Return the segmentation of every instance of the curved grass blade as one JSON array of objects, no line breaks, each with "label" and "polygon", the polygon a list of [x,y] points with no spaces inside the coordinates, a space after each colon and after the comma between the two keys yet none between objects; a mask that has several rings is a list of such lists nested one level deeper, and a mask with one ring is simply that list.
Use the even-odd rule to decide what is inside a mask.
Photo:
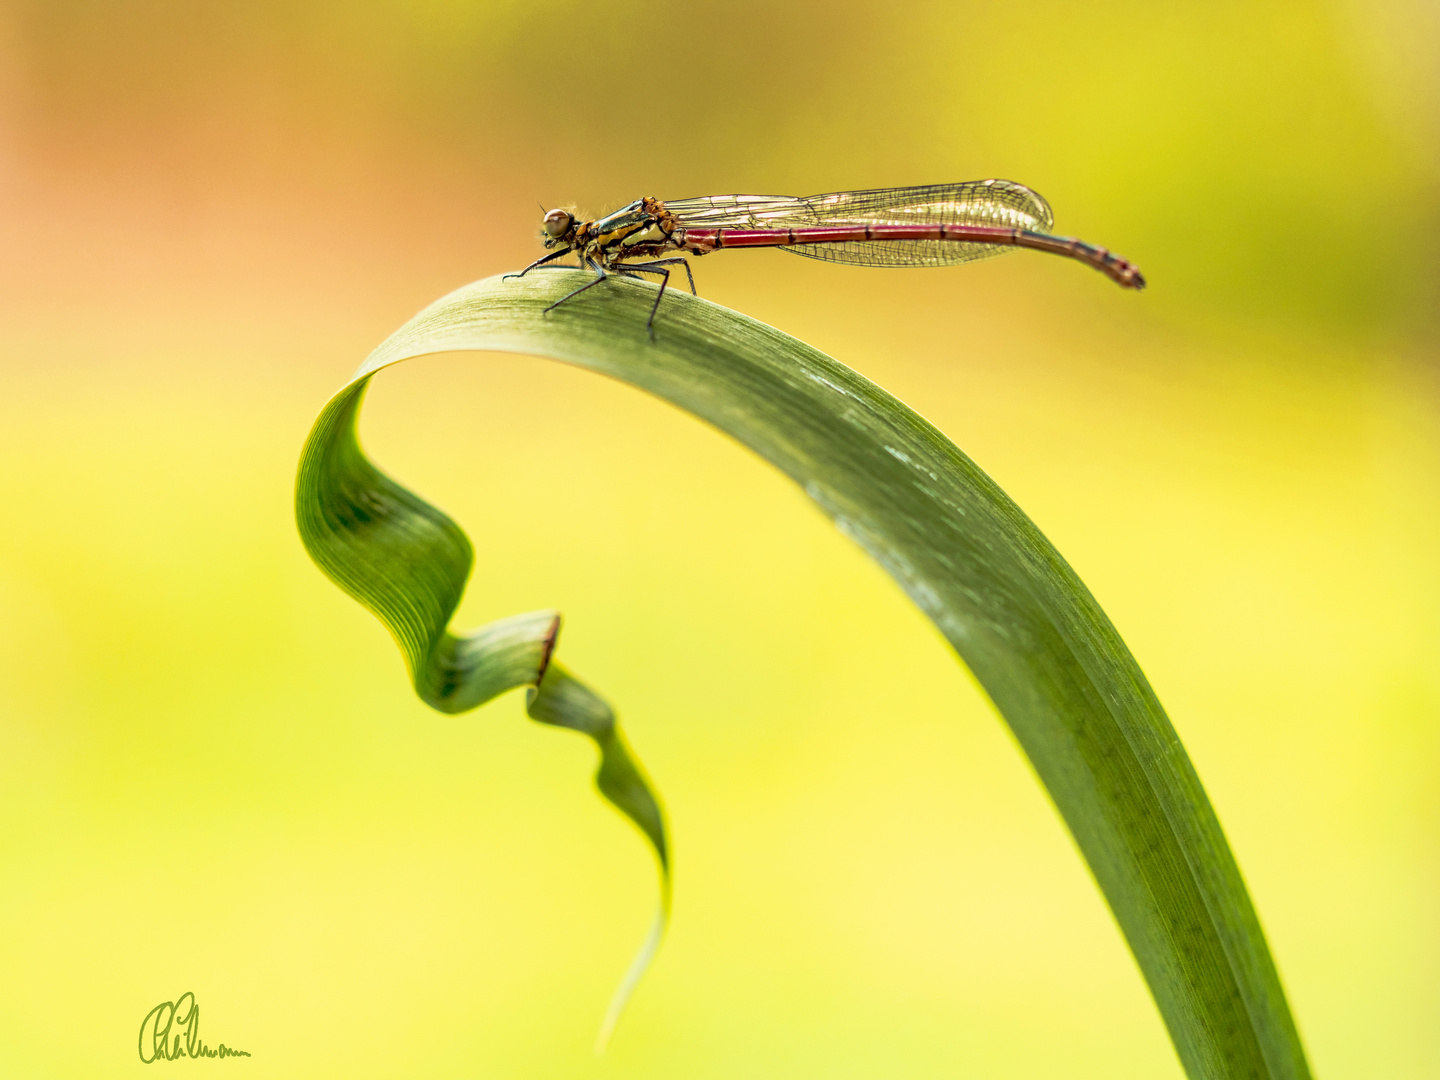
[{"label": "curved grass blade", "polygon": [[[942,631],[1008,723],[1071,830],[1146,979],[1191,1080],[1309,1080],[1309,1069],[1262,931],[1223,832],[1173,728],[1139,667],[1090,593],[1036,527],[982,471],[931,425],[864,378],[778,330],[689,295],[667,298],[653,345],[644,331],[654,286],[615,281],[543,317],[540,311],[583,280],[578,273],[554,272],[509,281],[493,278],[465,286],[422,311],[376,350],[318,420],[302,463],[298,506],[302,533],[322,567],[388,622],[417,671],[431,658],[408,626],[442,627],[464,583],[469,547],[446,517],[375,472],[353,441],[355,410],[367,379],[386,365],[434,351],[482,350],[534,354],[610,375],[660,396],[733,436],[790,475],[843,531],[877,559]],[[455,652],[456,663],[488,687],[534,674],[540,617],[529,616]],[[321,506],[328,500],[369,510],[372,489],[392,525],[376,535],[369,521]],[[448,557],[443,572],[420,553],[428,544]],[[477,693],[454,691],[453,701],[477,704]],[[657,810],[651,840],[664,853]],[[627,778],[619,787],[638,794],[644,782]]]},{"label": "curved grass blade", "polygon": [[600,1031],[596,1049],[602,1052],[630,994],[656,952],[668,918],[670,902],[669,856],[663,817],[655,796],[618,729],[612,710],[602,699],[552,659],[560,627],[560,615],[549,610],[512,617],[459,636],[446,630],[472,568],[474,551],[457,523],[378,471],[359,448],[354,427],[369,375],[354,381],[331,401],[314,425],[300,461],[296,495],[297,524],[306,549],[327,575],[380,619],[392,633],[402,650],[417,696],[439,711],[453,714],[471,709],[510,689],[528,685],[527,713],[537,721],[587,734],[601,751],[595,783],[603,795],[641,829],[657,854],[661,881],[660,905],[653,928],[615,994]]}]

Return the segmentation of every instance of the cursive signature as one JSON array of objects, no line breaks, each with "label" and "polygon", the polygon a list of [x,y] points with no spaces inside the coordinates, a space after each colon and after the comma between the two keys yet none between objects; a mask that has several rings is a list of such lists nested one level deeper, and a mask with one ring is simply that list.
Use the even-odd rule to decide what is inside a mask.
[{"label": "cursive signature", "polygon": [[216,1049],[212,1049],[199,1039],[199,1009],[193,992],[187,992],[176,1001],[162,1003],[150,1011],[142,1022],[139,1037],[139,1055],[143,1064],[186,1057],[201,1058],[250,1057],[248,1052],[227,1047],[223,1043]]}]

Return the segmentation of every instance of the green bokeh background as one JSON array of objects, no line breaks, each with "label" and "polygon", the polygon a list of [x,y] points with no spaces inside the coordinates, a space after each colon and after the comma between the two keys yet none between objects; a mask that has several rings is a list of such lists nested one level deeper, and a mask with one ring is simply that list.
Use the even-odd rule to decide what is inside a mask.
[{"label": "green bokeh background", "polygon": [[44,1078],[142,1074],[134,1037],[151,1006],[193,989],[206,1041],[249,1049],[252,1059],[153,1066],[275,1077],[1181,1077],[1147,991],[1077,853],[1005,728],[924,617],[783,479],[708,428],[630,389],[534,359],[452,356],[416,361],[377,378],[361,431],[374,459],[465,525],[479,556],[461,625],[546,606],[566,612],[561,656],[614,703],[668,806],[677,857],[671,937],[603,1059],[589,1054],[598,1019],[653,910],[655,877],[642,841],[589,789],[593,747],[526,721],[518,694],[458,718],[419,705],[385,631],[309,564],[291,524],[292,473],[310,420],[376,342],[442,291],[534,258],[539,202],[600,212],[645,194],[792,193],[997,176],[1032,184],[1055,206],[1058,229],[1113,248],[1142,265],[1152,288],[1132,296],[1077,266],[1030,253],[948,271],[870,271],[747,251],[696,263],[702,294],[796,334],[878,381],[944,429],[1015,497],[1079,571],[1135,650],[1193,755],[1247,876],[1319,1078],[1440,1077],[1440,256],[1440,15],[1419,0],[1189,5],[460,2],[132,3],[14,0],[0,5],[0,659],[0,1074]]}]

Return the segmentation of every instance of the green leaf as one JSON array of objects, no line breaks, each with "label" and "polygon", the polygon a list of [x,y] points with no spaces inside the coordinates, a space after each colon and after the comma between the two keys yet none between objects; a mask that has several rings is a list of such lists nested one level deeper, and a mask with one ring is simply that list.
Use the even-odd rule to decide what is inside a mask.
[{"label": "green leaf", "polygon": [[1070,828],[1140,965],[1189,1077],[1210,1080],[1304,1080],[1310,1073],[1277,973],[1232,853],[1185,751],[1139,667],[1090,593],[1036,527],[982,471],[930,424],[855,372],[773,328],[690,295],[667,293],[651,342],[644,328],[655,287],[626,280],[611,281],[546,315],[541,310],[586,279],[577,272],[549,271],[516,280],[486,279],[456,291],[420,313],[378,348],[319,418],[304,451],[296,496],[301,535],[320,567],[383,620],[399,642],[421,697],[447,712],[469,708],[512,685],[540,683],[529,704],[532,717],[585,731],[602,747],[599,787],[649,838],[666,867],[665,832],[657,803],[599,699],[547,661],[558,623],[552,612],[524,616],[457,638],[444,631],[469,573],[470,547],[455,523],[374,469],[355,442],[354,425],[363,389],[376,370],[409,357],[442,351],[485,350],[539,355],[609,375],[661,396],[736,438],[791,476],[843,532],[879,561],[944,634],[1007,721]]}]

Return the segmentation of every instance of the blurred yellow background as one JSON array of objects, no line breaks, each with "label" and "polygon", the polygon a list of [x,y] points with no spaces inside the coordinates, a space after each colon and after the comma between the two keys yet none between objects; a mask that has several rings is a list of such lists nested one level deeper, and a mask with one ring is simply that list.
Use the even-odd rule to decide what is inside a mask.
[{"label": "blurred yellow background", "polygon": [[311,420],[375,343],[443,291],[533,259],[541,203],[601,212],[643,195],[815,191],[1001,176],[1033,185],[1053,203],[1059,231],[1112,247],[1144,267],[1151,289],[1129,295],[1082,267],[1033,253],[942,271],[869,271],[751,251],[697,262],[701,294],[786,329],[870,376],[939,425],[1019,502],[1078,570],[1136,652],[1196,762],[1247,876],[1319,1078],[1440,1078],[1440,248],[1440,15],[1422,0],[1181,4],[638,2],[7,0],[0,25],[0,753],[0,1075],[45,1078],[131,1075],[140,1020],[153,1005],[195,991],[205,1040],[251,1051],[251,1059],[167,1067],[264,1077],[1177,1078],[1182,1074],[1146,989],[1072,843],[1006,730],[932,627],[786,480],[697,422],[624,386],[530,358],[447,356],[412,362],[377,379],[361,431],[376,462],[462,522],[479,556],[459,625],[552,605],[567,615],[560,656],[615,705],[667,805],[677,858],[673,931],[604,1058],[589,1053],[606,1001],[651,917],[655,879],[641,838],[590,790],[591,744],[528,722],[516,694],[459,718],[432,713],[413,699],[393,642],[308,562],[292,527],[292,473]]}]

